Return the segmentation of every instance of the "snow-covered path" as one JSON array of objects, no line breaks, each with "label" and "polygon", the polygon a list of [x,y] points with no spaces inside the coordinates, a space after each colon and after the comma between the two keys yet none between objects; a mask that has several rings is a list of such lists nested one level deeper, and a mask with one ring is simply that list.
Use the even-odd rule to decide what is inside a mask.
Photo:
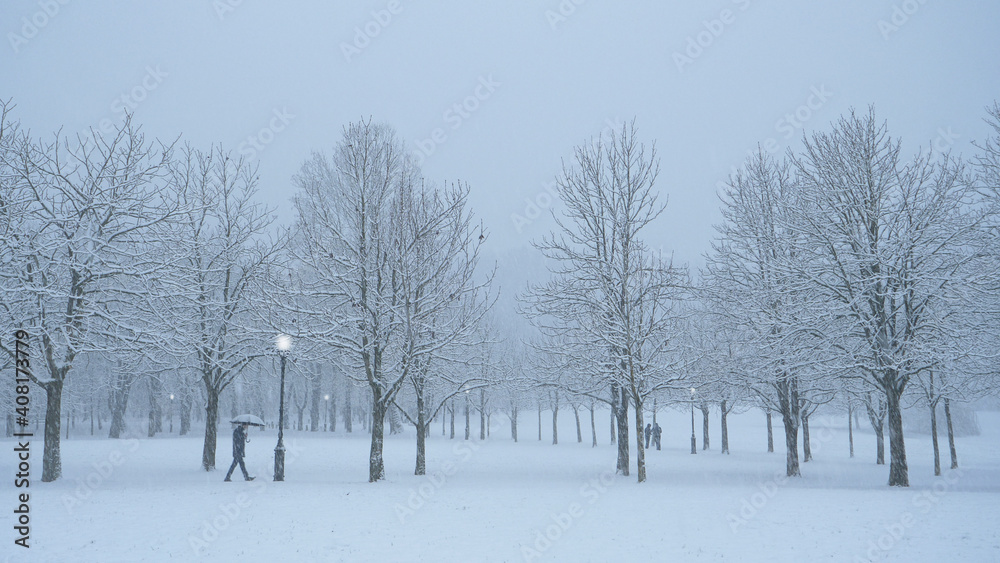
[{"label": "snow-covered path", "polygon": [[[257,481],[221,482],[230,459],[228,432],[220,433],[218,471],[206,474],[198,468],[202,442],[196,437],[125,441],[80,438],[63,441],[64,479],[52,484],[31,483],[32,535],[29,556],[5,540],[2,552],[8,561],[616,561],[999,561],[1000,552],[1000,413],[980,413],[983,435],[958,440],[961,470],[933,478],[929,436],[910,433],[906,440],[912,487],[906,491],[886,488],[887,467],[874,465],[874,437],[869,431],[855,433],[857,458],[848,458],[846,427],[820,417],[812,422],[814,461],[804,464],[802,479],[784,479],[783,434],[775,425],[776,454],[764,453],[763,415],[753,412],[730,417],[731,456],[719,454],[717,419],[713,419],[712,450],[689,455],[690,419],[683,413],[661,413],[665,450],[648,452],[648,483],[613,475],[614,451],[607,441],[607,413],[600,415],[598,448],[589,447],[589,420],[584,416],[584,444],[577,444],[571,416],[560,417],[560,445],[551,446],[550,419],[543,419],[543,442],[539,442],[533,416],[523,416],[520,444],[510,442],[506,417],[494,415],[494,436],[485,442],[443,439],[437,424],[428,443],[428,477],[413,477],[413,432],[386,439],[386,482],[367,484],[367,437],[362,431],[351,435],[288,431],[286,483],[270,481],[275,431],[251,432],[247,464]],[[11,479],[4,479],[0,494],[8,505],[16,498]],[[12,513],[6,508],[0,524],[11,536]],[[10,455],[0,457],[0,471],[13,474]],[[947,443],[943,437],[943,467],[948,468]],[[478,437],[478,420],[473,420],[473,437]]]}]

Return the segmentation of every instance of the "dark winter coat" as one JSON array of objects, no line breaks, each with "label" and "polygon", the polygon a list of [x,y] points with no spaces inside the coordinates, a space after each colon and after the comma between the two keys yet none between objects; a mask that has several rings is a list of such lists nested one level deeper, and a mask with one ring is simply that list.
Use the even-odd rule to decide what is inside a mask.
[{"label": "dark winter coat", "polygon": [[243,425],[237,425],[233,433],[233,455],[234,459],[242,459],[245,454],[245,444],[247,437]]}]

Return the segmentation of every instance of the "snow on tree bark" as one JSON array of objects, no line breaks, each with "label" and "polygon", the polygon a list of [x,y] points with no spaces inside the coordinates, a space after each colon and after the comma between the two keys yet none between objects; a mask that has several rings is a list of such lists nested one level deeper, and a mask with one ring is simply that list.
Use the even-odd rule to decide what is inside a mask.
[{"label": "snow on tree bark", "polygon": [[812,460],[811,447],[809,429],[809,415],[803,413],[801,422],[803,439],[803,463],[808,462]]},{"label": "snow on tree bark", "polygon": [[710,410],[708,402],[703,402],[698,407],[702,414],[703,420],[703,445],[702,450],[705,451],[710,449],[709,420]]},{"label": "snow on tree bark", "polygon": [[721,419],[720,423],[721,429],[721,446],[722,450],[721,453],[725,454],[729,454],[728,428],[727,419],[728,412],[727,405],[727,401],[723,399],[720,406]]},{"label": "snow on tree bark", "polygon": [[766,412],[767,441],[767,453],[774,453],[773,433],[772,426],[772,414],[769,408]]},{"label": "snow on tree bark", "polygon": [[949,444],[951,461],[951,469],[958,469],[958,464],[957,453],[955,443],[953,426],[950,407],[950,399],[946,397],[944,400],[944,406]]}]

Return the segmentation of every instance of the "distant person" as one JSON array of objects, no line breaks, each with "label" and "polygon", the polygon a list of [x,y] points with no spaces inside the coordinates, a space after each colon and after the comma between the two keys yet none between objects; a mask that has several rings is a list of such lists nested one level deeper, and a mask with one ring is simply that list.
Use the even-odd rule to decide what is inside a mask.
[{"label": "distant person", "polygon": [[645,448],[648,449],[650,445],[651,431],[651,424],[647,423],[647,424],[644,430],[645,442]]},{"label": "distant person", "polygon": [[657,450],[661,450],[661,439],[662,429],[659,424],[655,424],[652,428],[651,433],[653,441]]},{"label": "distant person", "polygon": [[233,461],[224,481],[228,482],[231,481],[231,476],[238,463],[246,481],[252,481],[255,477],[249,476],[244,462],[245,448],[245,443],[249,441],[246,431],[248,427],[248,423],[240,423],[235,428],[233,434]]}]

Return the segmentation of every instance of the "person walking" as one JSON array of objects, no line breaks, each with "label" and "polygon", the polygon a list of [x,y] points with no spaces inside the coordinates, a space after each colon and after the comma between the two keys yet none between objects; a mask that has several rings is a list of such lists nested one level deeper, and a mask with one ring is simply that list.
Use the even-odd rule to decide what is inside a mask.
[{"label": "person walking", "polygon": [[644,430],[645,444],[645,448],[648,449],[650,444],[651,432],[651,424],[647,424]]},{"label": "person walking", "polygon": [[233,461],[224,481],[229,482],[232,474],[238,464],[244,476],[245,480],[252,481],[255,477],[249,476],[244,462],[245,448],[245,443],[249,441],[246,431],[248,427],[248,423],[240,423],[235,428],[233,434]]},{"label": "person walking", "polygon": [[659,451],[661,448],[661,439],[662,429],[658,423],[652,427],[651,433],[656,449]]}]

